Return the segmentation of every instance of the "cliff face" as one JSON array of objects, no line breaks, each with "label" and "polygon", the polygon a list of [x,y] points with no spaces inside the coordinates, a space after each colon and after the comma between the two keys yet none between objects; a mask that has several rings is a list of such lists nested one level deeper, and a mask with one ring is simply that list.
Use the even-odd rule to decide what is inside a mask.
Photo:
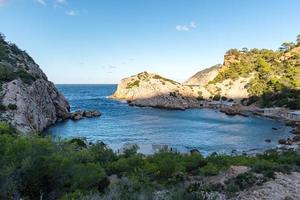
[{"label": "cliff face", "polygon": [[20,50],[16,45],[7,43],[2,35],[0,38],[0,108],[1,112],[0,119],[8,121],[21,132],[26,133],[35,132],[39,132],[60,119],[65,119],[69,117],[69,105],[64,96],[60,94],[52,82],[48,81],[46,76],[30,56],[25,52]]}]

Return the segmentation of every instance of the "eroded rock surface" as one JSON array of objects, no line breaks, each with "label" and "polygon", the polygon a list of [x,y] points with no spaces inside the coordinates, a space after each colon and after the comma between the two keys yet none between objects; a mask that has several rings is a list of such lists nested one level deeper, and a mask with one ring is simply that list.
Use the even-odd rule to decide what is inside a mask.
[{"label": "eroded rock surface", "polygon": [[1,54],[0,59],[0,68],[1,72],[0,77],[0,100],[1,110],[0,119],[7,121],[17,128],[21,133],[40,132],[50,125],[55,123],[58,119],[66,119],[70,117],[69,111],[70,109],[69,104],[62,94],[59,93],[54,84],[47,79],[47,77],[40,68],[26,52],[19,49],[15,45],[5,42],[3,38],[0,38],[1,49],[4,50]]}]

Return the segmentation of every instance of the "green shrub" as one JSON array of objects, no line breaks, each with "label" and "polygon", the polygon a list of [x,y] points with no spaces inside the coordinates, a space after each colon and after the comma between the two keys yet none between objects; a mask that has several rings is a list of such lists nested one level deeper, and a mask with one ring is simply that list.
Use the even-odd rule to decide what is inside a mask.
[{"label": "green shrub", "polygon": [[230,179],[225,182],[226,188],[226,193],[228,197],[234,197],[237,193],[237,192],[245,190],[250,188],[255,185],[262,185],[266,180],[265,178],[257,176],[250,172],[246,172],[246,173],[241,174],[234,178]]},{"label": "green shrub", "polygon": [[6,111],[7,109],[5,105],[1,104],[0,105],[0,111]]},{"label": "green shrub", "polygon": [[218,101],[221,99],[221,95],[219,94],[217,94],[213,96],[213,100]]},{"label": "green shrub", "polygon": [[5,135],[3,134],[11,135],[15,135],[17,133],[15,129],[9,124],[7,122],[1,121],[0,122],[0,135]]},{"label": "green shrub", "polygon": [[212,163],[209,163],[203,167],[200,168],[199,171],[200,174],[206,176],[211,176],[216,175],[218,174],[220,170],[217,166]]},{"label": "green shrub", "polygon": [[127,84],[126,88],[129,89],[133,88],[134,87],[139,87],[140,81],[138,80],[131,82]]},{"label": "green shrub", "polygon": [[14,72],[12,68],[5,66],[0,64],[0,83],[9,82],[17,78],[17,76]]},{"label": "green shrub", "polygon": [[16,73],[16,74],[24,83],[29,84],[29,85],[33,83],[36,79],[35,77],[31,75],[23,69],[18,69]]},{"label": "green shrub", "polygon": [[86,143],[83,139],[79,138],[74,138],[69,141],[69,142],[76,145],[77,146],[81,148],[87,148],[87,144]]},{"label": "green shrub", "polygon": [[8,107],[8,109],[12,110],[16,110],[17,109],[17,105],[15,104],[10,104],[6,107]]}]

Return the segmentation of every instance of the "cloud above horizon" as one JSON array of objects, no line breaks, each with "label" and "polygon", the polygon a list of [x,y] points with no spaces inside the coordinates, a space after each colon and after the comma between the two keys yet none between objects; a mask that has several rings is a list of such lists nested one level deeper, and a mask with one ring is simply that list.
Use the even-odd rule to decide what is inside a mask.
[{"label": "cloud above horizon", "polygon": [[190,24],[176,25],[175,29],[178,31],[188,32],[189,31],[193,29],[196,29],[197,27],[197,26],[196,22],[192,21],[193,22],[188,23]]},{"label": "cloud above horizon", "polygon": [[72,16],[79,16],[79,12],[74,10],[70,10],[65,12],[67,14],[65,15]]}]

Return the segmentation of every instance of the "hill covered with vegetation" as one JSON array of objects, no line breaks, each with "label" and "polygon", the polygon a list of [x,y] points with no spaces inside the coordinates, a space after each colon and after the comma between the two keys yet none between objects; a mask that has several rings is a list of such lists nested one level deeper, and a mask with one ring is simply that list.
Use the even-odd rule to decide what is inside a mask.
[{"label": "hill covered with vegetation", "polygon": [[300,35],[299,35],[296,42],[283,43],[281,47],[276,51],[265,49],[253,49],[249,50],[245,48],[241,50],[232,49],[227,52],[224,58],[224,64],[220,69],[218,74],[209,84],[221,83],[226,80],[236,80],[241,77],[246,78],[250,78],[250,82],[246,85],[250,98],[245,103],[249,105],[255,103],[258,105],[266,107],[278,106],[282,107],[284,106],[293,109],[300,109]]}]

